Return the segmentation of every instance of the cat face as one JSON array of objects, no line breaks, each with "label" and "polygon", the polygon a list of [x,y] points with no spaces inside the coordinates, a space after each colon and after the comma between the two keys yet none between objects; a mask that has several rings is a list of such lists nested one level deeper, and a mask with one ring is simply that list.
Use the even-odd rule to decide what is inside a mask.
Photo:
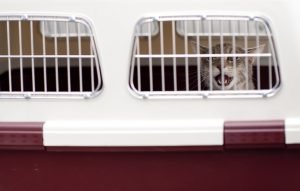
[{"label": "cat face", "polygon": [[[229,55],[231,56],[217,57],[201,57],[201,64],[202,67],[201,72],[201,76],[205,86],[209,89],[212,83],[212,90],[230,90],[249,90],[254,89],[253,76],[253,70],[252,68],[255,61],[255,57],[236,57]],[[224,43],[223,45],[218,44],[213,46],[211,52],[213,54],[233,54],[233,48],[232,44],[228,43]],[[235,54],[255,53],[259,53],[263,51],[265,45],[263,45],[254,48],[250,48],[246,50],[240,47],[235,47]],[[210,54],[209,48],[200,46],[200,54]],[[223,46],[223,51],[222,53],[221,46]],[[210,70],[210,62],[212,67]],[[193,46],[196,44],[194,42]]]}]

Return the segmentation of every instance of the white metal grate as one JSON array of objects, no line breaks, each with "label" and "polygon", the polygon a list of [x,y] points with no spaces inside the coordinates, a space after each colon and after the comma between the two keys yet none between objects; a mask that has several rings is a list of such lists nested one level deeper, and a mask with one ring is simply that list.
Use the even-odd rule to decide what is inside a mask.
[{"label": "white metal grate", "polygon": [[57,16],[19,15],[0,15],[0,40],[1,44],[0,49],[0,98],[14,98],[23,97],[27,98],[36,97],[46,98],[51,97],[56,98],[63,97],[67,98],[74,97],[80,97],[87,98],[92,97],[100,92],[102,88],[102,81],[99,58],[92,27],[86,19],[79,17]]},{"label": "white metal grate", "polygon": [[162,16],[161,17],[145,18],[141,19],[137,24],[135,28],[134,40],[132,52],[130,77],[129,81],[131,89],[139,96],[146,97],[173,96],[224,97],[264,97],[273,95],[280,86],[280,76],[279,67],[272,30],[267,20],[260,17],[238,16]]}]

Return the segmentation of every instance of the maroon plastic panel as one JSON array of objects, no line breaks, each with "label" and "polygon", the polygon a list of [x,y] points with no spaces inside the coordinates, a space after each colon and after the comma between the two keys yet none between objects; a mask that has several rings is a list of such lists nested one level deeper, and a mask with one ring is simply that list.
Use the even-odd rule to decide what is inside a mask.
[{"label": "maroon plastic panel", "polygon": [[29,150],[43,149],[43,123],[41,122],[0,122],[0,149],[31,149]]},{"label": "maroon plastic panel", "polygon": [[281,148],[285,148],[285,135],[284,120],[276,120],[272,121],[233,121],[225,122],[224,127],[224,142],[225,148]]},{"label": "maroon plastic panel", "polygon": [[56,152],[34,151],[0,151],[0,190],[7,191],[51,191],[55,190],[72,191],[178,191],[296,191],[300,191],[300,185],[299,181],[300,173],[300,150],[233,150],[235,151],[215,152],[132,152],[128,153],[98,152],[91,153],[87,152]]}]

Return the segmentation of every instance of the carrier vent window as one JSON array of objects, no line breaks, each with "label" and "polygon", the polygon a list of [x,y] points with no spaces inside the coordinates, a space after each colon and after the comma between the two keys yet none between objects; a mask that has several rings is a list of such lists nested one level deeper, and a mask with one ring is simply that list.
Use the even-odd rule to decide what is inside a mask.
[{"label": "carrier vent window", "polygon": [[280,86],[280,78],[279,65],[276,53],[273,34],[269,23],[263,18],[259,17],[237,16],[193,16],[171,17],[163,16],[165,17],[145,18],[140,20],[135,27],[135,32],[131,63],[131,72],[129,81],[131,89],[139,96],[143,97],[168,96],[224,97],[267,97],[275,94]]},{"label": "carrier vent window", "polygon": [[0,16],[0,23],[0,98],[14,98],[23,97],[27,98],[36,97],[70,98],[71,97],[88,98],[98,94],[102,87],[102,82],[99,59],[92,28],[88,21],[82,18],[76,17],[70,17],[17,15],[15,16]]}]

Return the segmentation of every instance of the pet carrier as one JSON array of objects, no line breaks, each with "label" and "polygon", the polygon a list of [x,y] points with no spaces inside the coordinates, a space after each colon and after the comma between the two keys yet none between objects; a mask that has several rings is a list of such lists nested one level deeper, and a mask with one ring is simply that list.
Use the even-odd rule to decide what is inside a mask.
[{"label": "pet carrier", "polygon": [[0,12],[0,190],[7,191],[32,190],[101,190],[112,191],[159,190],[163,191],[202,190],[266,190],[270,191],[299,190],[298,182],[300,153],[300,120],[298,78],[300,38],[298,1],[247,0],[241,1],[202,0],[126,1],[59,1],[15,0],[2,3]]}]

